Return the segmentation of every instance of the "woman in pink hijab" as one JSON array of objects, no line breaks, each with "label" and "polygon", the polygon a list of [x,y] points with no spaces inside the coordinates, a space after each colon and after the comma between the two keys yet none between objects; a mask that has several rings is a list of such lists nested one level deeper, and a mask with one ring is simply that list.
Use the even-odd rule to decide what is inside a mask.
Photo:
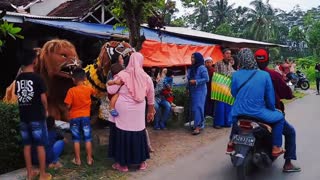
[{"label": "woman in pink hijab", "polygon": [[113,147],[109,147],[109,151],[112,151],[112,155],[116,163],[112,165],[113,168],[123,172],[128,172],[128,165],[133,164],[140,164],[140,170],[145,170],[147,167],[146,160],[150,158],[146,134],[145,127],[145,113],[146,102],[145,98],[147,98],[148,108],[147,118],[148,122],[153,120],[155,112],[154,107],[154,89],[152,79],[142,70],[144,57],[141,53],[135,52],[130,57],[129,63],[125,70],[121,71],[116,75],[114,80],[121,80],[123,85],[112,85],[107,87],[108,93],[112,94],[119,93],[119,97],[115,105],[115,110],[116,108],[119,114],[117,117],[111,117],[111,120],[115,122],[115,129],[113,135],[113,141],[114,139]]}]

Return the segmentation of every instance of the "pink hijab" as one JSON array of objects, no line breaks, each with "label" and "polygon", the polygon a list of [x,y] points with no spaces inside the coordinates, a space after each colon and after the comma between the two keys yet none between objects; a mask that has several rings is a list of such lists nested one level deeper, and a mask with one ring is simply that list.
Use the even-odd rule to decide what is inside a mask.
[{"label": "pink hijab", "polygon": [[143,70],[143,62],[144,58],[142,54],[138,52],[134,52],[136,53],[131,54],[130,58],[129,63],[125,70],[122,71],[117,74],[116,77],[119,77],[124,84],[126,85],[129,90],[129,92],[132,96],[135,101],[139,102],[143,102],[145,99],[147,91],[147,83],[148,79],[150,79],[149,75]]}]

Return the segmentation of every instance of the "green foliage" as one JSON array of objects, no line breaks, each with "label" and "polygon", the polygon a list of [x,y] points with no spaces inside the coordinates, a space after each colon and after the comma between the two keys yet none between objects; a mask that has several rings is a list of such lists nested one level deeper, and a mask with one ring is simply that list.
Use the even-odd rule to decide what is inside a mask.
[{"label": "green foliage", "polygon": [[320,21],[317,21],[310,27],[307,33],[308,46],[313,49],[314,53],[314,54],[316,57],[320,57]]},{"label": "green foliage", "polygon": [[316,58],[312,56],[308,56],[310,57],[300,58],[296,59],[297,69],[303,72],[311,82],[314,81],[315,81],[315,65],[318,61],[317,58]]},{"label": "green foliage", "polygon": [[[173,93],[175,97],[175,99],[174,103],[179,106],[183,106],[184,108],[184,117],[188,117],[189,107],[190,106],[189,103],[189,98],[187,94],[186,93],[186,88],[184,87],[174,87],[173,89]],[[187,118],[186,119],[187,121]]]},{"label": "green foliage", "polygon": [[8,23],[7,21],[3,20],[2,19],[5,14],[5,12],[2,12],[0,18],[0,50],[1,52],[1,48],[5,45],[5,40],[9,37],[11,37],[13,39],[19,38],[21,39],[25,38],[23,36],[18,33],[20,33],[22,29],[19,27],[15,27],[13,23]]},{"label": "green foliage", "polygon": [[19,114],[18,105],[14,104],[7,104],[3,102],[0,102],[0,140],[1,144],[0,149],[0,174],[20,168],[24,166],[23,149],[20,142],[21,140],[19,128]]},{"label": "green foliage", "polygon": [[228,23],[224,23],[220,25],[216,28],[216,29],[215,33],[218,34],[228,36],[234,36],[233,30],[230,24]]},{"label": "green foliage", "polygon": [[295,27],[292,27],[289,33],[289,36],[288,37],[292,40],[296,42],[303,41],[305,38],[305,36],[302,30],[299,30],[301,29],[297,26],[293,26]]}]

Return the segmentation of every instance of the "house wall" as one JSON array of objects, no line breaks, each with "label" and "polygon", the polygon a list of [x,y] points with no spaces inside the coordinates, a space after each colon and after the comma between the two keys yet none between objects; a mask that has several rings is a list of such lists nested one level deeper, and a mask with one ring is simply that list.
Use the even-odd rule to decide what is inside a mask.
[{"label": "house wall", "polygon": [[61,4],[69,0],[44,0],[43,2],[35,4],[30,8],[30,14],[37,15],[46,15],[50,12],[56,8]]}]

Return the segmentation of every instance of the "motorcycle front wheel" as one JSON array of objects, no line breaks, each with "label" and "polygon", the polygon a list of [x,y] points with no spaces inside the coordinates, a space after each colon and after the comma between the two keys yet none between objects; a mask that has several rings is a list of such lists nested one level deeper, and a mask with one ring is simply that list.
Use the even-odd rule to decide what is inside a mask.
[{"label": "motorcycle front wheel", "polygon": [[308,90],[310,87],[310,85],[308,81],[304,81],[300,83],[300,88],[303,90]]}]

